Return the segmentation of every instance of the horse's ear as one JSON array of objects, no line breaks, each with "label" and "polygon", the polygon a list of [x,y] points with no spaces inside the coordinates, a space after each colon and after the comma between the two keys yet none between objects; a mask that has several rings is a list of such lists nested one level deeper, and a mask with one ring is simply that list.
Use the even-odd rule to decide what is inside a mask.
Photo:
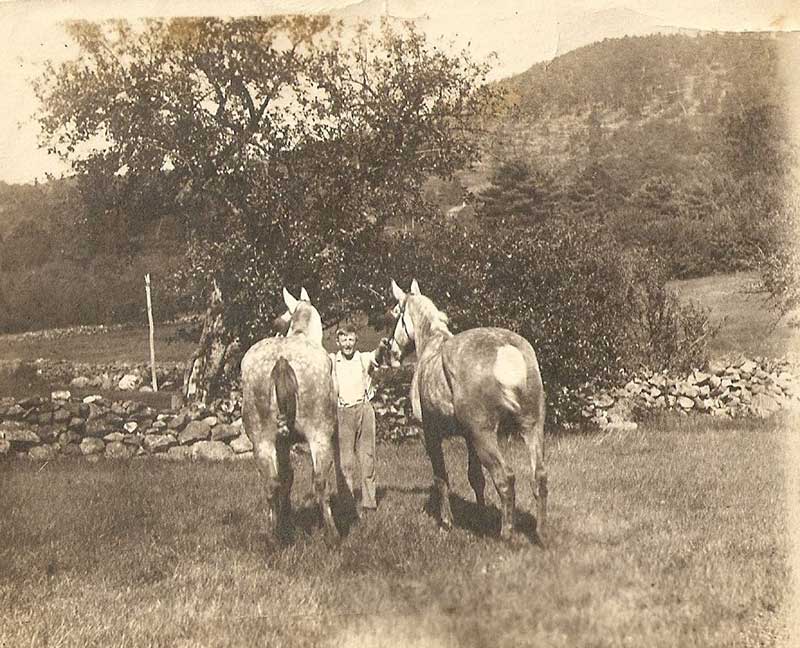
[{"label": "horse's ear", "polygon": [[284,286],[283,291],[283,295],[284,301],[290,313],[294,313],[295,309],[296,309],[298,304],[298,300],[293,297]]},{"label": "horse's ear", "polygon": [[300,300],[304,301],[311,302],[310,298],[304,286],[303,288],[302,286],[300,296]]},{"label": "horse's ear", "polygon": [[399,287],[393,279],[391,281],[391,286],[392,292],[394,297],[398,303],[402,303],[406,297],[406,293]]},{"label": "horse's ear", "polygon": [[421,295],[419,286],[416,279],[413,279],[410,288],[410,293],[414,295],[419,295],[420,293]]}]

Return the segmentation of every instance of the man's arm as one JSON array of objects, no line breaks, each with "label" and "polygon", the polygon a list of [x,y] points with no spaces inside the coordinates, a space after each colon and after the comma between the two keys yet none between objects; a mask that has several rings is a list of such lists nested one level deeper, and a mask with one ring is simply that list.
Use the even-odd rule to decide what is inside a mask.
[{"label": "man's arm", "polygon": [[368,352],[361,353],[362,362],[365,368],[370,374],[382,364],[384,357],[388,350],[389,346],[386,338],[382,338],[375,350]]}]

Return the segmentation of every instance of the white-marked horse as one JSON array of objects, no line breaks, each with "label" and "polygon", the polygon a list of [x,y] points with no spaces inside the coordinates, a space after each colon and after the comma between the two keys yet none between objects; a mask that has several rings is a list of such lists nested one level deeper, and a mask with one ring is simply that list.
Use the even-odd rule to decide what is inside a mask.
[{"label": "white-marked horse", "polygon": [[441,524],[447,531],[453,526],[449,497],[449,485],[442,447],[443,437],[455,434],[465,436],[468,454],[468,478],[479,506],[485,506],[483,466],[488,470],[500,497],[502,512],[501,538],[510,539],[514,524],[515,496],[515,475],[501,454],[498,444],[498,428],[505,423],[515,424],[529,449],[533,481],[533,493],[536,500],[536,531],[540,541],[543,537],[546,518],[547,480],[544,462],[544,430],[545,398],[537,358],[531,345],[518,334],[499,328],[476,328],[453,335],[447,326],[447,317],[421,292],[415,279],[408,294],[391,282],[393,295],[397,302],[393,310],[395,322],[390,351],[395,365],[416,347],[417,363],[413,377],[410,396],[415,417],[422,421],[426,451],[432,463],[435,484],[438,490]]},{"label": "white-marked horse", "polygon": [[253,445],[255,459],[264,479],[266,487],[268,532],[273,539],[291,522],[290,494],[293,478],[290,451],[292,443],[302,440],[308,441],[312,463],[314,488],[324,523],[327,543],[334,544],[339,536],[331,513],[329,480],[332,476],[334,439],[337,429],[336,401],[328,354],[322,346],[322,324],[318,312],[311,304],[306,291],[302,289],[300,300],[295,299],[285,288],[283,294],[288,312],[282,319],[289,321],[286,337],[272,337],[262,340],[251,347],[242,359],[243,421],[245,431]]}]

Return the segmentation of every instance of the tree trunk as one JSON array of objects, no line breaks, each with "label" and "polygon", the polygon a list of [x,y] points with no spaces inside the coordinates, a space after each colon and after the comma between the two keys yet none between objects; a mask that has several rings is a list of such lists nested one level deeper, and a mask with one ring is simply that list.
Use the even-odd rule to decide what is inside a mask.
[{"label": "tree trunk", "polygon": [[184,397],[191,402],[201,402],[207,405],[216,398],[227,396],[223,391],[229,386],[231,374],[236,368],[232,366],[238,347],[237,342],[225,342],[223,321],[224,301],[218,282],[214,280],[208,307],[204,316],[202,333],[184,380]]}]

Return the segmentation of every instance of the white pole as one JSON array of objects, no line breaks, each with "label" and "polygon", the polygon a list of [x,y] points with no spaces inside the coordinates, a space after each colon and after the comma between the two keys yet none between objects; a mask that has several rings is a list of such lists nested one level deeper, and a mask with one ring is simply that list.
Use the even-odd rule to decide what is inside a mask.
[{"label": "white pole", "polygon": [[152,381],[152,387],[154,392],[158,391],[155,361],[154,336],[154,324],[153,320],[151,296],[150,285],[150,277],[149,273],[145,275],[145,280],[147,307],[148,315],[149,331],[150,358]]}]

